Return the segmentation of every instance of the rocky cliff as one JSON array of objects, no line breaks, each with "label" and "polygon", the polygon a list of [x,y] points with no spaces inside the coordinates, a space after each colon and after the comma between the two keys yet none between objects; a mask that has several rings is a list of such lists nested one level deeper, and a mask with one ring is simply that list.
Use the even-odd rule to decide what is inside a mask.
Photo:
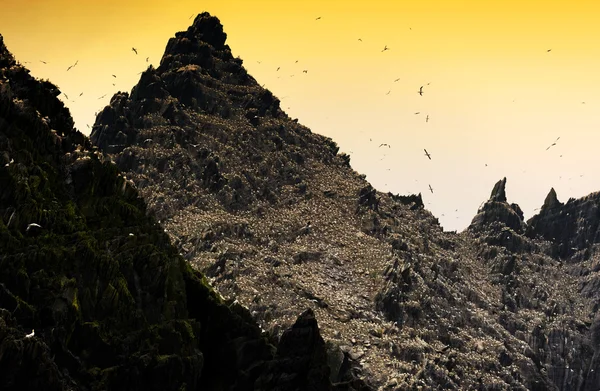
[{"label": "rocky cliff", "polygon": [[[285,331],[308,306],[314,314],[326,345],[330,380],[336,387],[410,389],[470,389],[593,390],[600,384],[598,354],[600,321],[596,316],[593,256],[573,256],[567,263],[565,246],[595,240],[594,202],[577,204],[571,213],[550,198],[541,214],[527,224],[518,205],[506,203],[506,178],[498,183],[468,230],[460,234],[444,232],[418,196],[402,196],[380,193],[350,167],[349,156],[339,153],[335,142],[312,132],[280,110],[279,100],[247,74],[241,59],[233,57],[219,19],[205,13],[197,16],[192,25],[169,40],[159,68],[148,67],[130,93],[117,93],[97,117],[91,138],[132,180],[181,253],[196,270],[204,271],[223,296],[240,301],[275,341],[291,337]],[[285,384],[285,379],[261,377],[260,384],[267,388]],[[296,365],[318,382],[325,374],[300,363]],[[269,368],[293,367],[284,348],[276,354],[284,362]],[[303,332],[306,346],[323,346],[318,338]],[[301,317],[300,324],[311,324],[312,314]],[[567,234],[562,229],[566,223],[573,224]]]},{"label": "rocky cliff", "polygon": [[262,332],[247,310],[237,303],[227,302],[209,286],[204,276],[190,266],[171,244],[168,236],[147,209],[134,184],[121,173],[115,164],[74,127],[68,110],[56,97],[62,92],[49,81],[37,80],[8,51],[0,37],[0,390],[236,390],[275,389],[267,386],[279,380],[279,390],[295,390],[312,383],[314,390],[330,390],[326,350],[311,312],[302,315],[279,345]]}]

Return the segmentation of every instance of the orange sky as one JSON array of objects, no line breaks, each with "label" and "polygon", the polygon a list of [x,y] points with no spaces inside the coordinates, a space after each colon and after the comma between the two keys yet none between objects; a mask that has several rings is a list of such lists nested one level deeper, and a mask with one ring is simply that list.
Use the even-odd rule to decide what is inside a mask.
[{"label": "orange sky", "polygon": [[[519,203],[528,218],[540,206],[552,185],[562,201],[600,190],[599,156],[600,128],[600,23],[600,3],[589,1],[458,1],[436,0],[414,1],[186,1],[148,0],[142,1],[0,0],[0,31],[9,50],[38,77],[51,79],[69,98],[61,96],[71,110],[78,128],[87,135],[97,113],[117,90],[130,91],[148,64],[158,65],[168,39],[191,24],[190,16],[207,10],[223,22],[234,56],[240,56],[251,75],[281,98],[283,109],[316,132],[332,137],[352,158],[351,165],[380,190],[397,193],[422,192],[426,205],[448,230],[465,228],[496,182],[506,175],[508,201]],[[433,155],[430,162],[423,154],[424,147]],[[377,148],[381,143],[391,144],[391,149]],[[424,96],[416,93],[423,84]],[[560,136],[557,145],[545,151]],[[65,71],[78,60],[77,67]]]}]

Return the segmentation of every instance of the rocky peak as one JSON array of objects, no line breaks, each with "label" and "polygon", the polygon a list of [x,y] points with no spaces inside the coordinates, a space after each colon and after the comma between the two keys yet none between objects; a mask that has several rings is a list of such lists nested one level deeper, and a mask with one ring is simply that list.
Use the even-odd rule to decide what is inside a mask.
[{"label": "rocky peak", "polygon": [[502,226],[510,228],[518,233],[522,233],[524,228],[523,213],[520,207],[516,204],[507,204],[505,188],[506,184],[506,177],[495,184],[489,199],[483,206],[473,220],[469,228],[471,230],[478,230],[490,228],[493,224],[498,223]]},{"label": "rocky peak", "polygon": [[505,202],[507,201],[506,196],[505,189],[506,181],[506,177],[503,178],[503,179],[499,181],[495,184],[490,197],[490,201]]},{"label": "rocky peak", "polygon": [[546,209],[553,208],[563,205],[559,201],[557,197],[557,195],[553,187],[550,191],[544,200],[544,204],[542,205],[542,209]]}]

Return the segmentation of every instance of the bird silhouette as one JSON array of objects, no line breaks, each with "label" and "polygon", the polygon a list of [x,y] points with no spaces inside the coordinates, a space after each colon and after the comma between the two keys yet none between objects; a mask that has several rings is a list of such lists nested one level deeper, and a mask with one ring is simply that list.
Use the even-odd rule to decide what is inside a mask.
[{"label": "bird silhouette", "polygon": [[430,184],[429,185],[429,189],[433,195],[434,192]]},{"label": "bird silhouette", "polygon": [[358,41],[362,42],[362,39],[360,38],[359,37]]},{"label": "bird silhouette", "polygon": [[276,71],[279,71],[280,67],[278,67]]},{"label": "bird silhouette", "polygon": [[400,78],[398,78],[393,81],[396,82],[400,80]]},{"label": "bird silhouette", "polygon": [[132,47],[132,51],[134,51],[137,56],[138,53],[137,51],[136,48]]},{"label": "bird silhouette", "polygon": [[420,96],[421,95],[422,97],[423,93],[423,86],[421,86],[418,92]]},{"label": "bird silhouette", "polygon": [[386,146],[389,148],[391,148],[391,146],[390,145],[386,143],[381,143],[379,147]]},{"label": "bird silhouette", "polygon": [[547,52],[549,52],[553,49],[548,49]]},{"label": "bird silhouette", "polygon": [[425,154],[429,159],[430,160],[431,160],[431,156],[426,149],[424,149],[425,153]]},{"label": "bird silhouette", "polygon": [[72,68],[76,66],[78,63],[78,59],[75,63],[75,64],[72,65],[67,68],[67,72],[68,71]]},{"label": "bird silhouette", "polygon": [[32,338],[35,334],[34,330],[32,328],[32,332],[29,334],[25,335],[25,338]]},{"label": "bird silhouette", "polygon": [[303,73],[307,73],[308,71],[307,70],[303,70]]},{"label": "bird silhouette", "polygon": [[146,60],[147,63],[149,61],[149,57],[147,57]]},{"label": "bird silhouette", "polygon": [[426,122],[428,122],[429,118],[428,114],[426,117]]},{"label": "bird silhouette", "polygon": [[43,64],[47,64],[47,62],[42,60],[39,61],[43,63]]},{"label": "bird silhouette", "polygon": [[413,114],[417,115],[421,113],[420,112],[416,112]]},{"label": "bird silhouette", "polygon": [[381,51],[383,52],[387,50],[388,50],[390,49],[386,46],[388,45],[385,45],[383,50]]},{"label": "bird silhouette", "polygon": [[80,98],[83,94],[83,92],[82,92],[79,94]]},{"label": "bird silhouette", "polygon": [[112,74],[113,77],[116,78],[116,75]]},{"label": "bird silhouette", "polygon": [[104,95],[98,98],[99,99],[100,99],[104,98],[107,94]]},{"label": "bird silhouette", "polygon": [[319,20],[322,18],[320,16],[315,19],[315,20]]},{"label": "bird silhouette", "polygon": [[386,95],[389,95],[391,92],[391,90],[387,92]]}]

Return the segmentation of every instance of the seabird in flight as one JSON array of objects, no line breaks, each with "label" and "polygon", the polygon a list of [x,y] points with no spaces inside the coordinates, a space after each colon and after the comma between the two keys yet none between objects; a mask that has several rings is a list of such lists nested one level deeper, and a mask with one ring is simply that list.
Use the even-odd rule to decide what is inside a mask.
[{"label": "seabird in flight", "polygon": [[383,50],[381,51],[383,52],[387,50],[388,50],[390,49],[386,46],[388,45],[385,45]]},{"label": "seabird in flight", "polygon": [[107,94],[104,95],[98,98],[99,99],[100,99],[104,98]]},{"label": "seabird in flight", "polygon": [[303,73],[307,73],[307,70],[303,70]]},{"label": "seabird in flight", "polygon": [[315,19],[315,20],[319,20],[322,18],[320,16]]},{"label": "seabird in flight", "polygon": [[424,149],[425,153],[425,154],[429,159],[430,160],[431,160],[431,156],[430,155],[426,149]]},{"label": "seabird in flight", "polygon": [[32,332],[29,334],[25,335],[25,338],[32,338],[35,334],[34,330],[32,328]]},{"label": "seabird in flight", "polygon": [[389,144],[383,143],[378,147],[387,146],[389,148],[391,148]]},{"label": "seabird in flight", "polygon": [[396,82],[400,80],[400,78],[398,78],[393,81]]},{"label": "seabird in flight", "polygon": [[83,92],[81,92],[79,96],[81,97],[83,94]]},{"label": "seabird in flight", "polygon": [[113,77],[116,78],[116,75],[112,74]]},{"label": "seabird in flight", "polygon": [[429,118],[428,114],[426,117],[426,122],[428,122]]},{"label": "seabird in flight", "polygon": [[421,95],[422,97],[423,93],[423,86],[421,86],[418,92],[420,96]]},{"label": "seabird in flight", "polygon": [[47,62],[42,60],[39,61],[43,63],[43,64],[47,64]]},{"label": "seabird in flight", "polygon": [[147,57],[146,60],[147,63],[149,61],[149,57]]},{"label": "seabird in flight", "polygon": [[362,39],[360,38],[359,37],[358,41],[362,42]]},{"label": "seabird in flight", "polygon": [[132,46],[132,51],[134,51],[136,55],[138,54],[137,50],[133,47]]},{"label": "seabird in flight", "polygon": [[72,68],[76,66],[78,64],[78,60],[77,59],[76,63],[68,67],[67,70],[68,71]]},{"label": "seabird in flight", "polygon": [[430,184],[429,185],[429,189],[433,195],[434,192]]}]

